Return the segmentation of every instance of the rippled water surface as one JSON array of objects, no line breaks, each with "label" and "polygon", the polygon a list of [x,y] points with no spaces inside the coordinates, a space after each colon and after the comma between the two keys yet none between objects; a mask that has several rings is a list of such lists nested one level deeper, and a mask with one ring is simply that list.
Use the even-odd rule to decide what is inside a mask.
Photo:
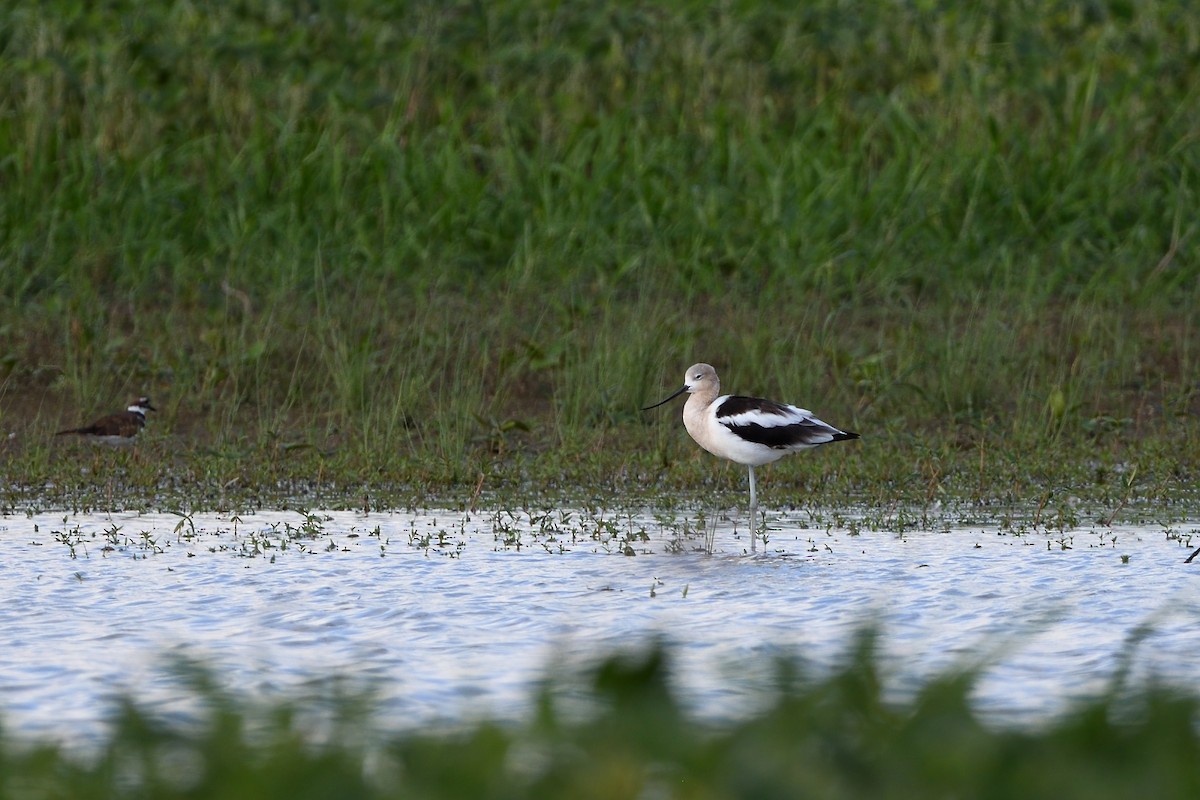
[{"label": "rippled water surface", "polygon": [[595,658],[660,634],[673,644],[674,673],[681,698],[701,717],[719,719],[751,712],[770,683],[773,657],[792,654],[817,671],[835,665],[861,625],[878,622],[883,662],[899,693],[946,669],[983,657],[988,665],[975,693],[980,708],[999,718],[1036,719],[1104,689],[1135,631],[1149,629],[1134,652],[1132,674],[1193,688],[1200,647],[1200,563],[1182,563],[1200,537],[1190,526],[1017,533],[980,526],[934,533],[848,532],[805,529],[802,518],[777,517],[767,551],[751,557],[722,521],[712,555],[702,551],[704,543],[654,519],[559,513],[543,519],[499,513],[427,512],[209,515],[49,515],[0,518],[0,717],[8,731],[66,739],[101,735],[113,695],[125,694],[169,714],[180,693],[166,666],[179,654],[213,664],[224,683],[251,696],[302,691],[338,678],[376,689],[381,723],[403,727],[434,721],[523,716],[542,677],[578,673]]}]

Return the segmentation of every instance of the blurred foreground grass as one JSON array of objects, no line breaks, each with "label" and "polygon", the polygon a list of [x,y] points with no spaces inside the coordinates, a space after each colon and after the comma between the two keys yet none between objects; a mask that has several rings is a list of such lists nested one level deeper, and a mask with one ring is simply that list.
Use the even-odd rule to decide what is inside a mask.
[{"label": "blurred foreground grass", "polygon": [[148,392],[159,402],[143,461],[115,473],[101,461],[109,504],[159,504],[181,493],[195,506],[309,494],[344,504],[371,493],[385,503],[495,491],[595,496],[740,489],[741,475],[695,452],[673,414],[640,415],[636,408],[674,388],[688,363],[714,362],[731,391],[789,399],[865,436],[860,446],[776,465],[764,478],[773,503],[929,504],[946,498],[1035,505],[1078,496],[1105,506],[1176,499],[1196,483],[1200,274],[1194,209],[1200,206],[1200,20],[1182,0],[1137,3],[1010,0],[971,8],[949,3],[812,3],[346,2],[317,6],[55,1],[11,3],[0,24],[0,454],[6,506],[74,503],[98,482],[75,449],[52,447],[48,434]]},{"label": "blurred foreground grass", "polygon": [[342,695],[324,700],[249,704],[219,688],[204,671],[190,671],[188,694],[203,710],[197,723],[165,722],[131,699],[120,703],[109,737],[85,757],[77,749],[0,740],[0,797],[131,797],[178,798],[473,798],[726,798],[803,797],[844,798],[983,797],[1010,798],[1195,798],[1200,791],[1198,701],[1155,687],[1132,692],[1118,683],[1104,696],[1084,702],[1059,719],[1031,729],[984,725],[968,705],[973,679],[969,673],[937,678],[903,702],[886,701],[867,636],[844,666],[825,679],[805,678],[787,663],[780,663],[777,693],[743,720],[722,725],[696,723],[671,695],[670,651],[661,649],[615,657],[599,665],[573,699],[574,713],[564,712],[553,684],[547,684],[532,719],[513,723],[482,722],[455,729],[375,735],[367,698]]}]

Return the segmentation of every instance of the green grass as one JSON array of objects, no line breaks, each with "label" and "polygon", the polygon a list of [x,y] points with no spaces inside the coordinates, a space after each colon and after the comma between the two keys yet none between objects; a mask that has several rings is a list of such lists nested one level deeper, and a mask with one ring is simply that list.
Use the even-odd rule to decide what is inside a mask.
[{"label": "green grass", "polygon": [[1074,495],[1099,505],[1175,501],[1194,485],[1196,451],[1198,250],[1193,209],[1199,207],[1200,24],[1185,3],[1000,2],[981,10],[934,2],[848,8],[837,2],[692,4],[348,2],[312,15],[281,6],[56,2],[15,4],[0,27],[0,420],[4,506],[95,504],[96,480],[47,434],[147,391],[161,404],[141,461],[103,489],[123,505],[152,505],[177,486],[193,506],[286,498],[313,486],[325,502],[356,502],[365,491],[389,502],[459,501],[481,490],[562,499],[740,491],[741,473],[694,452],[673,412],[642,415],[635,409],[671,390],[693,360],[714,362],[730,390],[789,399],[865,436],[860,445],[783,463],[763,477],[773,503],[928,504],[938,499],[1032,505]]},{"label": "green grass", "polygon": [[547,681],[529,720],[470,723],[457,728],[383,733],[366,697],[337,685],[312,698],[247,701],[195,667],[181,671],[181,697],[199,709],[193,721],[166,720],[130,697],[117,701],[110,734],[99,742],[75,742],[70,749],[0,739],[0,795],[25,797],[286,798],[464,797],[483,798],[554,797],[745,797],[900,798],[921,797],[1124,798],[1148,793],[1161,798],[1191,798],[1200,790],[1196,699],[1158,687],[1130,691],[1119,674],[1110,690],[1037,727],[987,724],[971,709],[972,671],[935,678],[904,700],[889,699],[873,655],[872,639],[865,636],[843,665],[824,678],[807,677],[792,663],[780,662],[776,689],[757,710],[722,724],[695,720],[671,692],[671,651],[660,648],[610,658],[579,679]]}]

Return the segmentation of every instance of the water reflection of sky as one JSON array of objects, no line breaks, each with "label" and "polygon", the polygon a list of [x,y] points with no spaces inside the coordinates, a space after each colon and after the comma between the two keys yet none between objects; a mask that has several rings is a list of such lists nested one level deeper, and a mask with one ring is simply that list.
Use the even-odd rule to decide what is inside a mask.
[{"label": "water reflection of sky", "polygon": [[[542,524],[523,516],[428,512],[385,514],[330,513],[308,520],[296,513],[195,516],[190,527],[171,515],[6,517],[0,523],[0,717],[10,732],[67,738],[99,736],[112,696],[123,693],[168,714],[184,701],[165,664],[179,654],[215,665],[224,684],[255,697],[303,692],[337,679],[374,687],[383,726],[524,715],[543,676],[579,677],[594,657],[661,635],[672,643],[677,689],[693,712],[713,720],[751,712],[770,683],[775,656],[793,656],[817,672],[838,663],[856,630],[872,620],[880,625],[883,663],[898,696],[938,672],[983,658],[988,665],[975,692],[979,707],[998,719],[1033,720],[1105,688],[1132,633],[1146,622],[1154,627],[1137,649],[1132,674],[1188,685],[1200,653],[1200,564],[1182,564],[1190,550],[1156,528],[1003,534],[983,526],[940,533],[862,533],[803,529],[801,519],[776,518],[767,554],[748,558],[726,527],[719,529],[713,556],[698,551],[701,539],[680,538],[671,526],[650,518],[605,520],[577,512]],[[629,537],[645,528],[650,541]]]}]

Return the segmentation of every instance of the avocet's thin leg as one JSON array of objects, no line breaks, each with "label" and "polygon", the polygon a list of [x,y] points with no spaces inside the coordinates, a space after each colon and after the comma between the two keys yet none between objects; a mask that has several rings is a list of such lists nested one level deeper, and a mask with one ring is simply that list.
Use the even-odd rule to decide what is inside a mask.
[{"label": "avocet's thin leg", "polygon": [[751,551],[756,552],[757,530],[757,504],[755,474],[753,464],[749,468],[750,514]]}]

